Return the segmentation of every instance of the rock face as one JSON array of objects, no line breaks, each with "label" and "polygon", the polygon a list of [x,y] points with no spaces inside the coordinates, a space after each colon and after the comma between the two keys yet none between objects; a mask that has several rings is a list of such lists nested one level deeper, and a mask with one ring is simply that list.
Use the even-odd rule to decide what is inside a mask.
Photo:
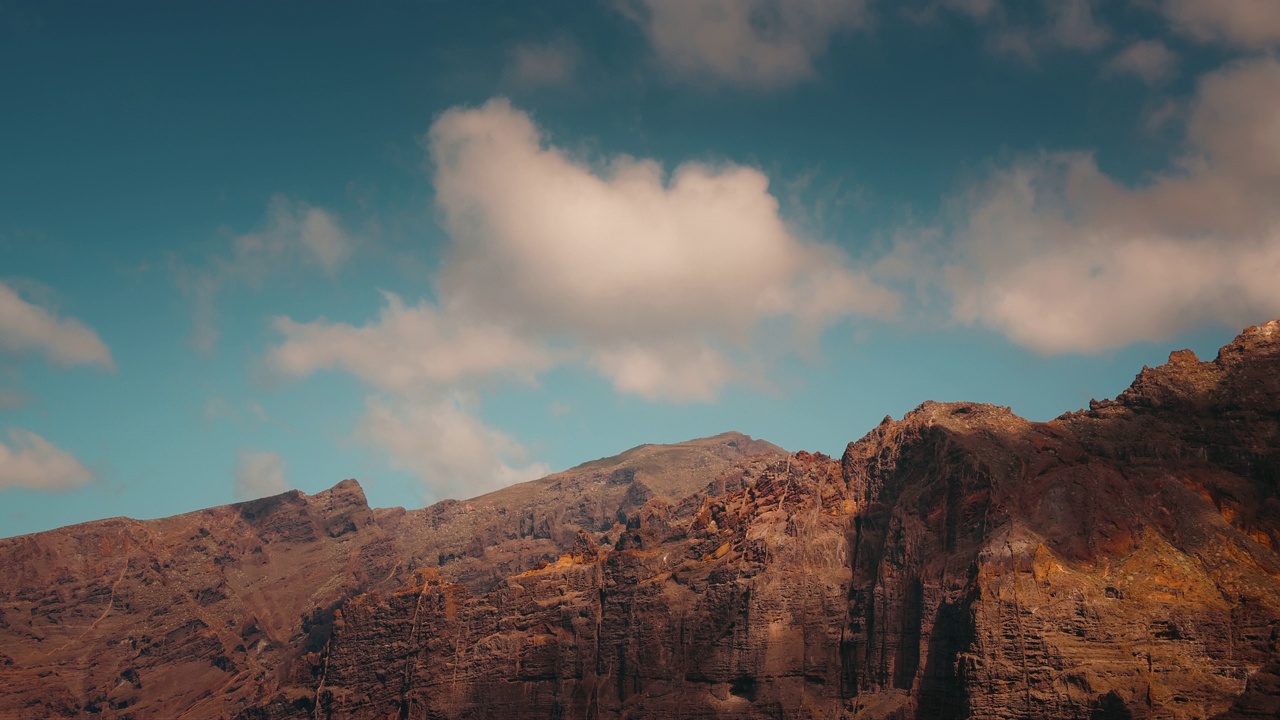
[{"label": "rock face", "polygon": [[775,446],[734,432],[712,438],[667,446],[645,446],[556,475],[462,503],[450,501],[417,511],[369,509],[360,486],[352,479],[311,497],[298,492],[151,521],[116,518],[0,541],[0,718],[86,717],[122,718],[233,717],[282,693],[300,693],[299,709],[314,699],[312,665],[324,656],[340,605],[365,592],[401,589],[419,567],[455,580],[484,583],[498,571],[520,572],[572,549],[579,528],[593,530],[636,511],[638,502],[669,502],[703,489],[709,478],[731,475],[785,453]]},{"label": "rock face", "polygon": [[0,548],[0,718],[100,716],[107,717],[217,717],[254,702],[277,687],[275,671],[317,641],[303,615],[390,580],[389,534],[377,527],[358,484],[349,480],[313,497],[294,491],[271,498],[146,522],[117,518],[1,541]]},{"label": "rock face", "polygon": [[474,591],[488,590],[505,578],[544,561],[554,561],[573,546],[580,530],[597,536],[618,524],[637,523],[640,508],[669,506],[694,493],[707,490],[708,483],[720,482],[710,492],[723,492],[724,473],[749,458],[747,465],[729,472],[731,482],[768,459],[786,455],[781,447],[737,433],[726,433],[719,436],[672,445],[641,445],[617,456],[583,464],[568,471],[464,501],[448,500],[418,511],[376,510],[380,525],[391,531],[399,554],[410,567],[438,567],[442,578],[465,584]]},{"label": "rock face", "polygon": [[[926,403],[899,421],[888,419],[836,459],[802,452],[788,455],[739,435],[644,449],[474,500],[413,511],[376,511],[338,500],[359,491],[347,484],[312,498],[295,494],[268,499],[247,519],[241,505],[151,523],[108,521],[0,542],[3,591],[0,670],[0,717],[69,714],[262,718],[1145,718],[1274,718],[1280,708],[1280,322],[1249,329],[1207,363],[1182,350],[1161,367],[1144,370],[1121,396],[1045,423],[1029,423],[1003,408],[965,403]],[[200,578],[133,562],[164,551]],[[262,555],[289,550],[297,564],[272,556],[251,575],[257,543]]]}]

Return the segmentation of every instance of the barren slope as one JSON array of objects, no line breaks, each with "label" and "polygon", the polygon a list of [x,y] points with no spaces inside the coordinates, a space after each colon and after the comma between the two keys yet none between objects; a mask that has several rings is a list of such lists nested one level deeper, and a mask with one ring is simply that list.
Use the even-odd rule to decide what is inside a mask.
[{"label": "barren slope", "polygon": [[354,482],[310,498],[297,493],[148,523],[113,520],[0,542],[0,643],[0,714],[276,718],[1090,718],[1271,718],[1280,704],[1280,322],[1247,330],[1208,363],[1180,350],[1163,367],[1144,369],[1122,395],[1046,423],[1031,423],[1003,408],[967,403],[926,403],[898,422],[889,418],[836,459],[802,452],[789,455],[736,434],[672,446],[651,446],[487,496],[418,510],[367,510]]},{"label": "barren slope", "polygon": [[315,676],[244,717],[573,718],[645,717],[698,718],[1141,718],[1274,717],[1280,609],[1280,500],[1280,323],[1250,329],[1208,364],[1180,351],[1163,367],[1144,370],[1119,399],[1042,424],[1020,419],[1003,407],[926,403],[900,421],[889,420],[847,449],[841,461],[801,452],[749,471],[723,493],[645,502],[630,530],[580,533],[576,547],[555,562],[474,587],[431,571],[419,572],[397,591],[358,595],[338,609],[328,650],[314,657]]},{"label": "barren slope", "polygon": [[690,494],[751,454],[778,455],[781,449],[734,432],[670,446],[642,446],[626,453],[464,503],[449,501],[419,510],[369,510],[359,485],[351,479],[312,497],[299,492],[152,521],[115,518],[0,541],[0,718],[78,717],[193,718],[229,717],[275,693],[296,672],[309,679],[312,659],[327,644],[334,608],[345,599],[370,590],[399,588],[419,566],[432,567],[451,577],[494,575],[485,561],[516,569],[557,557],[571,546],[579,523],[594,527],[623,518],[638,497]]}]

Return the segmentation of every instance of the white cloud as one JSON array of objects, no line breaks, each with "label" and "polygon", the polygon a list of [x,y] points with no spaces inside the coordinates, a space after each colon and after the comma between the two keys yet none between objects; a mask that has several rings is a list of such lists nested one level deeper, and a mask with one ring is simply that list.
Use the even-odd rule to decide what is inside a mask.
[{"label": "white cloud", "polygon": [[[8,284],[0,281],[0,352],[39,352],[59,366],[96,365],[113,371],[115,367],[110,350],[94,331],[75,318],[59,318],[54,312],[26,301]],[[35,433],[21,428],[9,429],[9,444],[0,441],[0,488],[17,487],[51,491],[68,489],[84,485],[93,479],[93,473],[70,454]],[[27,396],[14,389],[0,388],[0,411],[21,407],[30,400]]]},{"label": "white cloud", "polygon": [[542,346],[523,338],[507,327],[475,321],[470,322],[443,312],[424,300],[411,308],[393,293],[383,293],[386,303],[377,320],[362,327],[319,320],[302,324],[287,318],[278,318],[273,322],[285,341],[268,353],[268,363],[286,377],[301,378],[323,369],[340,368],[383,390],[403,391],[428,386],[444,386],[506,373],[523,376],[553,365],[552,354]]},{"label": "white cloud", "polygon": [[898,295],[878,285],[838,247],[800,240],[784,224],[763,172],[738,165],[687,163],[667,174],[657,162],[620,156],[589,165],[546,143],[530,117],[499,98],[477,109],[453,109],[440,117],[428,134],[438,209],[451,241],[435,285],[435,300],[408,305],[390,292],[378,317],[362,326],[325,321],[275,320],[283,341],[267,353],[267,364],[284,377],[301,378],[329,367],[351,373],[375,390],[358,435],[384,451],[395,465],[416,472],[433,487],[452,493],[479,491],[546,472],[544,466],[526,465],[517,445],[473,416],[454,392],[502,378],[531,381],[542,371],[569,363],[587,366],[610,380],[618,391],[657,400],[712,400],[725,385],[746,375],[740,367],[764,334],[802,343],[830,324],[851,317],[884,317],[897,311]]},{"label": "white cloud", "polygon": [[852,315],[888,315],[896,309],[897,296],[876,284],[835,247],[799,241],[783,224],[765,174],[743,166],[685,163],[667,176],[657,162],[618,156],[596,170],[545,144],[529,116],[496,99],[481,108],[449,111],[436,122],[429,135],[438,203],[453,243],[439,282],[441,307],[465,321],[476,317],[551,340],[565,339],[591,356],[590,363],[611,378],[620,389],[652,397],[709,397],[731,376],[725,350],[746,345],[754,329],[766,318],[787,318],[815,328]]},{"label": "white cloud", "polygon": [[203,352],[211,351],[218,338],[216,305],[218,296],[240,286],[259,288],[270,275],[301,265],[313,265],[329,276],[335,274],[351,255],[355,243],[329,211],[277,195],[270,203],[263,231],[238,236],[231,242],[230,255],[212,258],[207,266],[199,268],[180,266],[175,269],[175,281],[193,302],[193,343]]},{"label": "white cloud", "polygon": [[770,89],[793,84],[813,76],[813,60],[825,52],[834,36],[868,24],[868,0],[636,0],[621,5],[628,16],[642,27],[661,65],[681,80],[721,82],[742,87]]},{"label": "white cloud", "polygon": [[1208,42],[1214,41],[1247,48],[1258,49],[1280,43],[1280,4],[1274,0],[1164,0],[1161,6],[1165,14],[1176,28],[1198,40]]},{"label": "white cloud", "polygon": [[11,352],[39,351],[55,364],[62,366],[85,365],[97,365],[114,370],[114,363],[109,349],[93,330],[74,318],[60,318],[49,310],[24,301],[12,287],[0,280],[0,350]]},{"label": "white cloud", "polygon": [[249,500],[284,493],[288,486],[285,479],[283,459],[277,454],[272,452],[242,450],[238,453],[235,474],[235,497],[240,500]]},{"label": "white cloud", "polygon": [[443,398],[427,399],[400,396],[393,400],[370,397],[356,435],[384,450],[392,466],[417,474],[435,499],[472,497],[512,484],[542,477],[550,473],[550,468],[544,464],[527,462],[527,451],[510,437],[486,426],[469,411],[461,397],[451,394]]},{"label": "white cloud", "polygon": [[47,491],[67,490],[84,485],[93,479],[93,473],[71,454],[57,447],[35,433],[21,428],[11,428],[8,433],[10,444],[0,443],[0,489],[16,487]]},{"label": "white cloud", "polygon": [[562,85],[571,81],[576,73],[579,59],[578,46],[567,40],[542,44],[526,44],[518,46],[512,50],[507,68],[505,72],[507,82],[526,89],[535,89],[541,87]]},{"label": "white cloud", "polygon": [[438,281],[438,301],[408,306],[391,293],[377,320],[360,328],[343,323],[275,321],[284,341],[267,355],[272,368],[295,379],[325,368],[342,368],[380,389],[440,388],[502,374],[529,377],[556,364],[579,359],[611,379],[620,391],[669,400],[710,399],[737,374],[732,356],[748,347],[756,330],[768,319],[781,319],[810,332],[849,316],[885,316],[896,310],[898,297],[875,283],[836,247],[800,241],[784,226],[764,174],[745,166],[687,163],[667,176],[656,162],[617,156],[598,170],[545,145],[532,119],[498,99],[481,108],[446,112],[428,134],[438,203],[452,242]]},{"label": "white cloud", "polygon": [[1096,0],[1041,0],[1037,2],[1005,2],[1001,0],[933,0],[920,11],[907,13],[923,21],[935,20],[942,9],[960,13],[988,28],[987,43],[989,49],[999,54],[1013,55],[1033,65],[1047,52],[1066,50],[1094,52],[1105,46],[1111,39],[1112,31],[1095,16]]},{"label": "white cloud", "polygon": [[975,192],[960,255],[947,269],[959,319],[992,327],[1019,343],[1042,352],[1097,351],[1141,340],[1159,341],[1206,320],[1237,326],[1280,315],[1280,198],[1280,61],[1263,58],[1239,63],[1202,77],[1187,125],[1187,151],[1174,168],[1139,187],[1127,187],[1101,172],[1090,155],[1056,154],[1020,161]]},{"label": "white cloud", "polygon": [[1136,76],[1148,84],[1153,84],[1169,77],[1176,64],[1177,56],[1161,42],[1154,40],[1141,40],[1131,44],[1118,53],[1108,66],[1111,72]]},{"label": "white cloud", "polygon": [[639,395],[651,400],[663,399],[709,401],[714,399],[716,392],[738,374],[723,355],[703,342],[676,342],[643,345],[637,344],[603,347],[592,355],[590,364],[602,374],[612,379],[615,389],[621,392]]}]

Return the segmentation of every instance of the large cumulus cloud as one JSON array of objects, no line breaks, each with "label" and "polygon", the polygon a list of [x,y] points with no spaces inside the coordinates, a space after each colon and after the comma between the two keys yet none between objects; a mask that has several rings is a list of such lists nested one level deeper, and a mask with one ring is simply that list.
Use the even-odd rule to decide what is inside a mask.
[{"label": "large cumulus cloud", "polygon": [[945,271],[946,283],[954,294],[956,318],[997,329],[1018,343],[1042,352],[1097,351],[1143,340],[1162,340],[1209,320],[1237,326],[1280,314],[1280,119],[1280,62],[1264,56],[1239,61],[1201,78],[1186,127],[1185,151],[1169,169],[1134,187],[1103,173],[1089,153],[1054,153],[1018,161],[972,192],[964,226]]},{"label": "large cumulus cloud", "polygon": [[[535,378],[541,371],[568,363],[601,374],[620,392],[664,401],[706,401],[745,374],[742,367],[764,335],[804,338],[848,317],[886,317],[897,309],[898,295],[874,282],[864,269],[837,247],[800,238],[783,223],[767,177],[757,169],[729,163],[688,162],[668,172],[658,162],[621,155],[588,162],[549,143],[531,117],[499,98],[480,107],[450,109],[435,122],[426,137],[440,217],[451,241],[430,298],[409,304],[390,294],[379,316],[362,325],[280,318],[275,323],[284,340],[269,353],[269,364],[286,376],[301,377],[325,368],[339,368],[364,380],[374,392],[363,427],[402,466],[418,469],[427,481],[454,490],[457,484],[445,475],[488,474],[512,480],[529,474],[517,464],[463,470],[461,461],[427,462],[422,453],[399,441],[406,426],[438,427],[440,417],[457,422],[468,410],[449,393],[499,378]],[[469,428],[467,446],[505,448],[504,457],[520,457],[519,447],[478,425],[458,423]],[[480,458],[482,453],[459,453],[458,458]]]}]

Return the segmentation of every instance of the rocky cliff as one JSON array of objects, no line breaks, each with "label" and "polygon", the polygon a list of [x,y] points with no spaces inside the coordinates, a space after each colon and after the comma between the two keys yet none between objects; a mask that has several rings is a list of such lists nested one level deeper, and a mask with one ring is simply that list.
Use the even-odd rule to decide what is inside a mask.
[{"label": "rocky cliff", "polygon": [[669,446],[641,446],[623,454],[465,502],[448,501],[421,510],[369,509],[360,486],[352,479],[311,497],[298,492],[151,521],[110,519],[0,541],[0,718],[91,717],[116,718],[229,718],[311,678],[312,665],[329,644],[338,607],[364,592],[401,589],[419,567],[449,579],[484,586],[498,572],[515,573],[555,559],[572,547],[578,531],[615,525],[641,502],[670,502],[703,489],[709,480],[784,454],[779,447],[735,433]]},{"label": "rocky cliff", "polygon": [[353,482],[313,497],[296,494],[149,523],[110,521],[1,541],[0,713],[23,717],[66,715],[279,718],[1272,718],[1280,706],[1280,322],[1246,331],[1208,363],[1180,350],[1162,367],[1145,369],[1122,395],[1045,423],[1027,422],[1003,408],[965,403],[926,403],[899,421],[887,419],[837,459],[802,452],[788,455],[739,435],[645,449],[485,497],[410,511],[368,511]]}]

